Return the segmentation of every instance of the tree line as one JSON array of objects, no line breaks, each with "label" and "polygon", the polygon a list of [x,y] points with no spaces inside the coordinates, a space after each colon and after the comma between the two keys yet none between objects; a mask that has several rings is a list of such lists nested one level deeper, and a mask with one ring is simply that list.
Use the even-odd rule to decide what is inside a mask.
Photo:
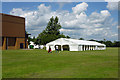
[{"label": "tree line", "polygon": [[[113,42],[109,40],[103,39],[105,40],[97,40],[91,39],[87,41],[94,41],[104,44],[108,47],[120,47],[120,41],[113,41]],[[79,40],[84,40],[84,38],[79,38]]]}]

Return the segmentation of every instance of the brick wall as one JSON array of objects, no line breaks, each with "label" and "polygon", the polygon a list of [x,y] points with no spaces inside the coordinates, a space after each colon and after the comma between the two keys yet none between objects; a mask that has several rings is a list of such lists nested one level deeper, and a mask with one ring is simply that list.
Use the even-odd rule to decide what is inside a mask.
[{"label": "brick wall", "polygon": [[[20,43],[23,43],[23,48],[25,48],[25,38],[16,38],[16,41],[15,46],[8,46],[8,49],[12,49],[12,50],[16,49],[20,49]],[[6,40],[7,42],[6,37],[4,37],[4,40],[2,48],[4,50],[6,50]],[[26,45],[27,47],[27,43],[26,41]]]}]

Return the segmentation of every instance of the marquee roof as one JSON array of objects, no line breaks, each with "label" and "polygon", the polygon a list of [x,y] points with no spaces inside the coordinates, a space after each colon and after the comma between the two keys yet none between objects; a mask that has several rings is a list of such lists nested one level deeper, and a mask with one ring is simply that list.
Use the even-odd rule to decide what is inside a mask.
[{"label": "marquee roof", "polygon": [[107,45],[103,44],[93,41],[88,41],[84,40],[72,39],[64,38],[60,38],[58,39],[53,41],[46,44],[47,45],[94,45],[101,46],[105,46]]}]

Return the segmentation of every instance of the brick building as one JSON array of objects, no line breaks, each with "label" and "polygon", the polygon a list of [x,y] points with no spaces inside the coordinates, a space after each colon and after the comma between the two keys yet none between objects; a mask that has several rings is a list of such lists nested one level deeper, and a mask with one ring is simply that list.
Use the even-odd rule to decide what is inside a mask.
[{"label": "brick building", "polygon": [[1,40],[0,41],[2,40],[1,44],[1,48],[4,50],[11,49],[22,49],[27,48],[28,44],[27,39],[28,36],[25,31],[25,18],[17,16],[10,15],[6,14],[0,13],[0,18],[1,16],[0,20],[0,24],[2,24],[1,29],[2,29],[2,33],[0,34]]}]

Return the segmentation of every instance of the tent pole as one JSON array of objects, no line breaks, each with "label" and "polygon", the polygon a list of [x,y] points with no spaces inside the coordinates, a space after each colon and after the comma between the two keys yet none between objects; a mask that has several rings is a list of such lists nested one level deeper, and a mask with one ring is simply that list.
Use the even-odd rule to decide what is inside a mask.
[{"label": "tent pole", "polygon": [[61,51],[63,51],[62,44],[61,46]]}]

